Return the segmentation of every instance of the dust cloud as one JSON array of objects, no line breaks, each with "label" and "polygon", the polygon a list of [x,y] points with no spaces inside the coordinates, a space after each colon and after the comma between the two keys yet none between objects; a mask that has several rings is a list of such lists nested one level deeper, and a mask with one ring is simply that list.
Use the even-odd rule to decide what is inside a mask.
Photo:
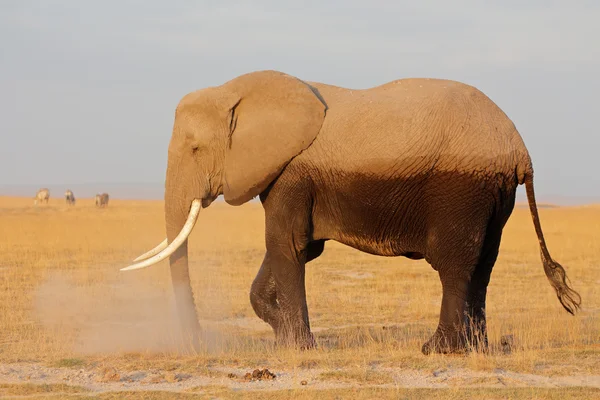
[{"label": "dust cloud", "polygon": [[[89,283],[80,283],[63,273],[54,273],[37,288],[34,299],[34,314],[36,319],[48,333],[64,342],[68,342],[73,352],[81,354],[115,353],[120,352],[168,352],[187,353],[192,351],[191,341],[183,338],[171,288],[153,285],[147,281],[140,281],[132,274],[120,274],[118,278]],[[214,326],[201,331],[201,348],[209,353],[218,352],[224,349],[229,336]]]}]

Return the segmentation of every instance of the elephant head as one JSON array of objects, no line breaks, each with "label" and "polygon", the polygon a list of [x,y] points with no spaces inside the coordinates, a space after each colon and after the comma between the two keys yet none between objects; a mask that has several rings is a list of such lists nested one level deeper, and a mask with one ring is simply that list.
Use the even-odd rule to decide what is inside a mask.
[{"label": "elephant head", "polygon": [[184,331],[192,334],[197,344],[198,320],[195,310],[188,269],[187,239],[195,223],[201,208],[209,206],[220,194],[230,205],[241,205],[263,192],[293,158],[309,146],[317,136],[325,117],[326,105],[313,88],[299,79],[274,71],[261,71],[240,76],[220,86],[203,89],[186,95],[180,102],[176,110],[172,135],[169,146],[165,190],[166,239],[154,249],[137,258],[139,262],[123,269],[129,270],[147,267],[169,257],[176,302]]}]

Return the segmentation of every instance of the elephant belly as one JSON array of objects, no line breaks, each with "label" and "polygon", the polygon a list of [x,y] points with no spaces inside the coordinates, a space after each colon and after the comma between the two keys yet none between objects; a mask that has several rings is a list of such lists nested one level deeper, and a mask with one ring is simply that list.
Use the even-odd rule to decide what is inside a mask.
[{"label": "elephant belly", "polygon": [[320,229],[316,230],[316,239],[331,239],[354,248],[361,251],[371,254],[383,256],[404,256],[416,260],[425,258],[424,251],[422,244],[424,242],[407,229],[398,229],[388,234],[384,233],[384,229],[367,232],[363,230],[354,230],[343,226],[341,230],[333,229],[327,232],[328,229]]},{"label": "elephant belly", "polygon": [[513,203],[516,184],[515,176],[484,176],[479,174],[432,171],[409,177],[379,177],[361,174],[339,174],[328,182],[315,182],[315,188],[312,221],[314,239],[331,239],[368,253],[386,256],[405,256],[412,259],[428,259],[440,240],[452,240],[452,236],[479,229],[494,212],[498,204]]},{"label": "elephant belly", "polygon": [[426,222],[427,205],[425,201],[426,193],[423,178],[384,180],[357,176],[346,181],[338,180],[335,186],[321,191],[316,194],[312,223],[314,239],[331,239],[371,254],[386,256],[405,256],[412,259],[421,259],[425,257],[425,250],[427,229]]}]

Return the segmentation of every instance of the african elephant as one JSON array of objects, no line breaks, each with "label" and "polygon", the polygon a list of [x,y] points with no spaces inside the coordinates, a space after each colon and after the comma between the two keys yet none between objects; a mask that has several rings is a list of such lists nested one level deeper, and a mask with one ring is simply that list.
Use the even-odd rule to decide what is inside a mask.
[{"label": "african elephant", "polygon": [[34,198],[34,204],[37,205],[39,201],[39,203],[48,203],[50,195],[50,190],[46,188],[42,188],[37,191],[37,192]]},{"label": "african elephant", "polygon": [[305,264],[320,256],[327,240],[334,240],[370,254],[425,259],[440,276],[443,293],[438,328],[422,348],[423,353],[463,351],[474,341],[484,348],[487,344],[485,305],[487,288],[498,253],[502,232],[514,206],[517,185],[525,184],[529,206],[541,250],[543,268],[563,307],[573,315],[580,306],[581,298],[569,285],[564,268],[551,258],[543,236],[534,194],[532,161],[515,124],[480,90],[459,82],[436,79],[403,79],[368,89],[354,90],[303,80],[275,71],[260,71],[242,75],[219,86],[202,89],[184,96],[176,108],[172,136],[169,144],[165,191],[166,240],[122,270],[143,268],[169,257],[175,296],[183,327],[197,342],[199,325],[189,278],[187,237],[193,228],[201,208],[207,207],[221,194],[230,205],[242,205],[258,195],[265,211],[266,254],[250,291],[250,303],[258,316],[272,326],[278,342],[304,348],[315,346],[309,323],[305,289]]},{"label": "african elephant", "polygon": [[68,189],[65,193],[65,200],[67,205],[75,205],[75,201],[76,203],[75,197],[72,191]]},{"label": "african elephant", "polygon": [[95,197],[95,203],[96,207],[98,207],[103,208],[108,206],[109,199],[109,195],[106,193],[100,193],[102,194],[97,194]]}]

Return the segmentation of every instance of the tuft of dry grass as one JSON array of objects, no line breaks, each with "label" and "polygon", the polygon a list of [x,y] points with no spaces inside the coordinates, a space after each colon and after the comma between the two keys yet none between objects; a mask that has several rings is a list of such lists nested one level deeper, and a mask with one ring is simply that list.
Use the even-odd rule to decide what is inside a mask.
[{"label": "tuft of dry grass", "polygon": [[22,384],[0,384],[0,395],[5,396],[25,396],[30,397],[38,395],[55,394],[76,394],[89,392],[88,390],[82,387],[64,384],[37,384],[26,383]]},{"label": "tuft of dry grass", "polygon": [[[248,299],[249,288],[264,256],[264,216],[260,204],[251,203],[235,208],[219,202],[204,210],[190,239],[190,267],[196,302],[204,332],[203,350],[198,354],[180,347],[167,262],[144,270],[123,273],[118,270],[165,238],[162,201],[112,201],[107,209],[96,209],[92,199],[78,199],[76,207],[67,207],[62,199],[50,199],[50,204],[34,207],[31,199],[0,197],[0,363],[31,361],[68,367],[109,363],[124,371],[145,368],[176,368],[181,371],[196,371],[208,367],[304,369],[366,371],[373,366],[430,370],[453,367],[481,371],[501,369],[546,375],[597,374],[600,363],[600,240],[600,206],[541,208],[541,222],[552,256],[565,267],[573,285],[583,298],[582,311],[573,318],[562,309],[544,274],[539,255],[538,245],[528,209],[516,208],[504,232],[500,254],[488,290],[488,323],[490,340],[495,349],[488,355],[474,353],[464,356],[421,356],[420,347],[436,329],[441,299],[441,285],[436,272],[424,261],[372,256],[329,241],[322,256],[307,265],[306,282],[310,318],[320,349],[304,352],[275,348],[271,329],[254,315]],[[509,355],[500,350],[501,337],[510,335],[515,339]],[[344,372],[338,380],[346,379],[351,372]]]}]

